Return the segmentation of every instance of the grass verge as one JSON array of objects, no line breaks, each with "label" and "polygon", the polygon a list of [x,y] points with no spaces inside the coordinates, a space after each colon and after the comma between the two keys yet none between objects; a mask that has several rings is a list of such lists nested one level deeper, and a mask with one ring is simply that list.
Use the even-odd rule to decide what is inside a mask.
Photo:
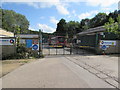
[{"label": "grass verge", "polygon": [[24,64],[32,62],[38,60],[36,59],[19,59],[17,60],[8,60],[0,61],[0,77],[4,76],[5,75],[14,70],[22,65],[24,65]]}]

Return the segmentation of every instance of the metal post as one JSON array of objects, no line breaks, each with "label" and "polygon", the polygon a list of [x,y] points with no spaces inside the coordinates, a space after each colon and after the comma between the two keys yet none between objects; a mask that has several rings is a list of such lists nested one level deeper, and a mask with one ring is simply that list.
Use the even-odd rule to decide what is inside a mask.
[{"label": "metal post", "polygon": [[57,54],[57,46],[56,48],[56,56]]},{"label": "metal post", "polygon": [[39,31],[39,59],[42,55],[42,36],[40,28]]},{"label": "metal post", "polygon": [[70,46],[70,56],[72,53],[72,43]]},{"label": "metal post", "polygon": [[49,50],[49,56],[50,54],[50,46],[48,46]]},{"label": "metal post", "polygon": [[63,55],[65,55],[65,47],[63,47]]}]

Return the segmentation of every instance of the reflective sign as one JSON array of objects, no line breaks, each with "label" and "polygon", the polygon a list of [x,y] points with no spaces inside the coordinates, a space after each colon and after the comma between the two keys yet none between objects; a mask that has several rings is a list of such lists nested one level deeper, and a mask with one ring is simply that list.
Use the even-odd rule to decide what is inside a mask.
[{"label": "reflective sign", "polygon": [[39,44],[32,44],[32,50],[39,50]]},{"label": "reflective sign", "polygon": [[31,47],[33,47],[33,50],[37,50],[38,49],[38,45],[35,44]]},{"label": "reflective sign", "polygon": [[107,48],[106,44],[105,46],[104,44],[101,48],[103,49],[101,50],[106,50]]}]

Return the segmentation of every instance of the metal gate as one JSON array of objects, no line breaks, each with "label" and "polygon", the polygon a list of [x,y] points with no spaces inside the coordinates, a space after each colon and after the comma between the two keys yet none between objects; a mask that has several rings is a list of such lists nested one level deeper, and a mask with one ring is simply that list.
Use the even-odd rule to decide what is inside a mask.
[{"label": "metal gate", "polygon": [[43,55],[84,55],[88,54],[87,55],[92,53],[80,48],[70,47],[55,47],[51,46],[47,43],[43,43],[42,46],[42,51]]},{"label": "metal gate", "polygon": [[79,48],[81,47],[73,47],[72,41],[71,41],[65,37],[63,36],[53,36],[48,38],[45,40],[46,39],[41,39],[43,40],[42,43],[42,51],[43,55],[71,55],[82,54],[86,54],[86,51],[82,49]]},{"label": "metal gate", "polygon": [[47,43],[43,43],[42,48],[44,56],[45,55],[72,55],[73,53],[72,52],[73,48],[71,47],[60,47],[52,46]]}]

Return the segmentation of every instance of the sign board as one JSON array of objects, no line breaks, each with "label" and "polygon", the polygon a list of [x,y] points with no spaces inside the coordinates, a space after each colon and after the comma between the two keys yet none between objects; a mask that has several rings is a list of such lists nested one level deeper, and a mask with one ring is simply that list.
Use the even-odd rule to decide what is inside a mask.
[{"label": "sign board", "polygon": [[26,42],[26,46],[27,48],[31,48],[32,46],[32,40],[31,39],[27,39]]},{"label": "sign board", "polygon": [[39,50],[39,44],[32,44],[32,50]]},{"label": "sign board", "polygon": [[32,50],[38,50],[39,46],[38,44],[34,44],[32,47]]},{"label": "sign board", "polygon": [[0,45],[14,45],[15,41],[15,39],[0,39]]},{"label": "sign board", "polygon": [[28,48],[32,48],[32,50],[39,50],[39,43],[37,39],[31,40],[33,39],[27,39],[26,42],[26,47]]},{"label": "sign board", "polygon": [[104,44],[102,47],[101,45],[102,50],[106,50],[107,48],[106,44],[105,46]]},{"label": "sign board", "polygon": [[28,39],[33,38],[31,39],[36,38],[40,37],[36,34],[21,34],[17,36],[21,37],[19,38],[24,38],[25,40],[25,38],[27,39],[30,38]]},{"label": "sign board", "polygon": [[115,46],[116,45],[116,41],[112,40],[100,40],[100,45],[114,45]]},{"label": "sign board", "polygon": [[39,50],[39,40],[35,39],[32,41],[32,50]]},{"label": "sign board", "polygon": [[38,40],[34,39],[36,40],[33,40],[33,44],[38,44]]}]

